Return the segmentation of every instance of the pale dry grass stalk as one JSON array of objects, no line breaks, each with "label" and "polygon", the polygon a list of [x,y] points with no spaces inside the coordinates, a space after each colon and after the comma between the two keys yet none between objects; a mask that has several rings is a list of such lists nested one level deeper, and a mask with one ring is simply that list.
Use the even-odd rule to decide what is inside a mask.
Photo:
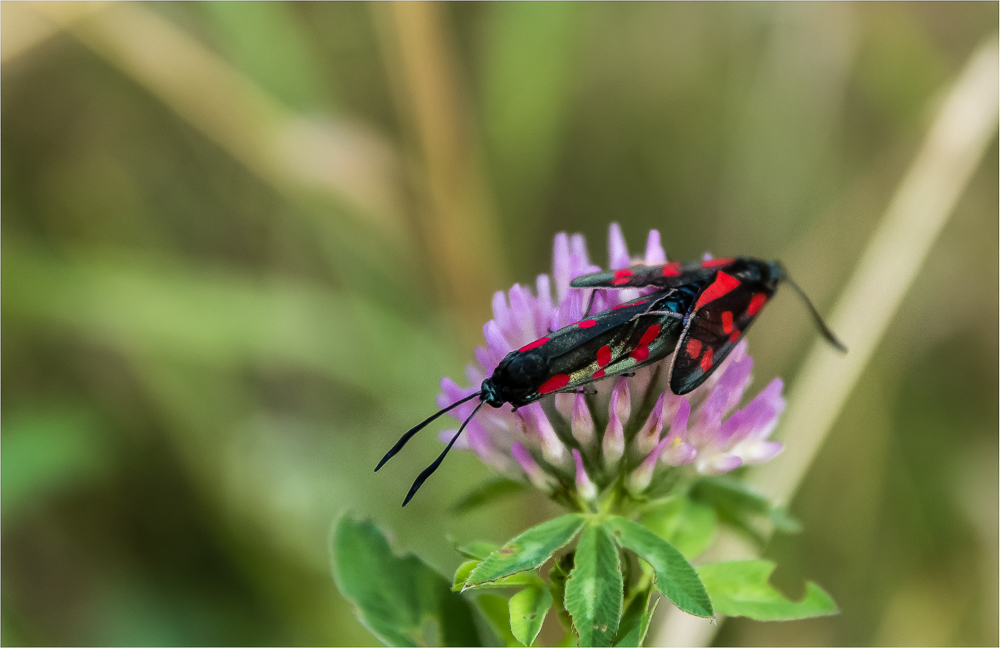
[{"label": "pale dry grass stalk", "polygon": [[366,127],[343,120],[311,118],[296,114],[257,86],[218,55],[141,3],[120,3],[22,2],[12,17],[19,20],[40,39],[49,32],[37,27],[39,20],[65,30],[107,62],[114,65],[266,183],[282,193],[295,195],[304,191],[322,193],[348,208],[344,212],[402,251],[409,246],[402,220],[396,179],[399,163],[395,152],[383,138]]},{"label": "pale dry grass stalk", "polygon": [[[443,5],[432,2],[407,2],[371,5],[398,112],[415,146],[416,158],[411,168],[419,196],[418,219],[426,248],[431,251],[430,259],[447,304],[463,313],[465,322],[481,322],[487,305],[483,298],[504,284],[502,250],[494,213],[489,203],[467,97],[463,95],[459,63]],[[471,344],[481,340],[479,328],[469,331]]]},{"label": "pale dry grass stalk", "polygon": [[[913,283],[933,245],[998,129],[998,86],[1000,50],[996,34],[976,50],[943,101],[917,155],[897,189],[878,227],[835,307],[829,323],[851,350],[842,356],[820,340],[814,345],[789,393],[789,405],[777,435],[786,445],[784,453],[769,463],[750,470],[746,479],[780,504],[788,504],[892,320],[906,292]],[[719,627],[670,608],[650,645],[664,646],[709,645]],[[703,562],[746,558],[752,555],[744,543],[732,536],[722,536],[703,558]]]}]

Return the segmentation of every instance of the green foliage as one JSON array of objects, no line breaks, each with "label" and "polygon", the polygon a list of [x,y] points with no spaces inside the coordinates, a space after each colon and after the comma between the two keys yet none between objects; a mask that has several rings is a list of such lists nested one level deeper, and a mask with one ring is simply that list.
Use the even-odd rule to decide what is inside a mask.
[{"label": "green foliage", "polygon": [[497,580],[518,572],[536,568],[549,559],[555,551],[571,541],[585,524],[585,517],[579,514],[568,514],[541,524],[517,536],[491,555],[478,567],[472,571],[466,583],[466,588]]},{"label": "green foliage", "polygon": [[[375,480],[370,469],[399,433],[430,412],[441,375],[458,378],[489,314],[489,292],[547,271],[555,231],[585,232],[593,261],[603,263],[607,221],[619,219],[634,253],[648,228],[657,227],[672,258],[693,260],[704,251],[780,256],[826,314],[942,96],[977,43],[996,32],[997,3],[722,4],[666,3],[434,4],[426,32],[398,30],[362,3],[94,3],[82,21],[76,4],[1,3],[4,38],[2,171],[3,395],[4,645],[365,645],[373,642],[330,580],[325,541],[332,512],[344,503],[391,524],[431,564],[452,568],[442,533],[506,540],[542,517],[528,497],[454,520],[448,513],[455,497],[488,473],[470,457],[452,456],[406,512],[399,512],[399,487],[437,454],[431,430]],[[774,538],[771,555],[790,553],[852,613],[823,623],[822,641],[841,645],[914,644],[997,645],[997,616],[962,603],[995,597],[996,373],[996,140],[923,275],[858,386],[796,501],[807,533]],[[691,560],[707,537],[704,509],[746,532],[794,527],[777,511],[739,510],[690,496],[697,506],[649,512],[640,521]],[[791,376],[814,330],[798,304],[782,297],[751,335],[757,377]],[[429,166],[454,168],[484,159],[486,174],[445,178],[449,192],[480,191],[490,228],[471,232],[432,220],[441,191]],[[471,269],[459,252],[487,230],[508,279],[457,305],[445,286]],[[816,643],[815,624],[733,623],[718,644]],[[652,579],[649,565],[622,551],[625,609],[616,643],[630,637]],[[561,597],[575,553],[572,540],[549,561],[553,608],[540,639],[569,617]],[[513,645],[507,597],[523,586],[468,593],[478,609],[497,611],[505,643]],[[410,89],[457,102],[430,131]],[[178,76],[194,45],[224,59],[233,75],[219,78],[210,64]],[[233,92],[249,84],[291,121],[272,122]],[[330,125],[305,142],[284,127],[304,119]],[[404,39],[431,33],[433,47],[394,57]],[[466,547],[480,561],[493,551]]]},{"label": "green foliage", "polygon": [[[617,515],[566,515],[529,529],[501,547],[477,541],[456,549],[469,559],[456,570],[453,591],[476,589],[518,589],[509,601],[510,631],[518,643],[529,646],[537,636],[548,609],[554,606],[579,639],[581,646],[641,646],[656,606],[650,604],[653,585],[681,610],[696,616],[712,618],[716,613],[762,620],[789,620],[836,613],[836,604],[815,584],[809,582],[804,600],[791,602],[766,583],[774,565],[766,561],[723,562],[694,569],[679,549],[665,538],[679,538],[692,556],[698,554],[717,526],[713,509],[683,495],[645,513],[642,525]],[[764,505],[753,493],[726,481],[717,491],[743,506],[764,511]],[[575,548],[556,559],[547,581],[534,571],[582,531]],[[637,555],[651,567],[651,572],[629,573],[619,548]],[[494,627],[497,623],[498,607],[494,598],[487,598],[479,605]]]},{"label": "green foliage", "polygon": [[582,646],[610,646],[617,632],[622,611],[623,597],[623,583],[618,551],[607,529],[603,525],[591,523],[586,526],[577,546],[574,559],[575,566],[566,584],[565,595],[565,606],[571,615]]},{"label": "green foliage", "polygon": [[479,561],[483,560],[499,548],[496,544],[483,541],[473,541],[462,545],[455,544],[456,551],[464,557],[470,559],[474,559]]},{"label": "green foliage", "polygon": [[742,533],[761,546],[766,542],[766,537],[754,522],[765,521],[775,529],[788,533],[798,533],[802,527],[784,508],[774,507],[768,498],[754,491],[745,482],[730,476],[722,476],[700,479],[694,484],[690,493],[692,501],[709,507],[714,510],[719,521],[723,522]]},{"label": "green foliage", "polygon": [[[436,640],[446,646],[481,645],[469,603],[459,594],[452,592],[446,579],[411,553],[402,557],[394,555],[384,535],[374,524],[343,516],[335,527],[332,549],[334,575],[341,593],[353,603],[358,617],[370,631],[388,645],[396,646],[427,645]],[[429,635],[427,621],[433,622],[437,635]]]},{"label": "green foliage", "polygon": [[642,645],[659,600],[651,597],[651,591],[647,590],[644,594],[635,597],[622,616],[619,628],[618,636],[614,645],[616,646],[637,648]]},{"label": "green foliage", "polygon": [[717,611],[728,616],[743,616],[762,621],[783,621],[835,614],[839,611],[832,598],[815,583],[807,582],[804,599],[797,602],[789,600],[767,583],[775,565],[767,560],[748,560],[715,563],[699,567],[698,572],[716,607]]},{"label": "green foliage", "polygon": [[508,599],[503,596],[485,593],[480,593],[474,599],[476,607],[486,620],[489,627],[500,641],[502,645],[515,647],[522,644],[514,635],[512,629],[512,622]]},{"label": "green foliage", "polygon": [[620,546],[633,551],[652,566],[656,574],[656,588],[681,610],[693,615],[703,617],[714,617],[714,612],[712,602],[695,570],[678,550],[651,531],[636,523],[619,516],[611,516],[606,524]]},{"label": "green foliage", "polygon": [[531,646],[540,631],[545,618],[553,602],[553,597],[549,589],[542,587],[529,587],[512,596],[509,601],[510,628],[515,638],[524,646]]},{"label": "green foliage", "polygon": [[642,517],[642,524],[675,547],[688,559],[693,559],[708,547],[714,538],[718,527],[718,516],[711,506],[684,495],[678,495],[662,505],[644,513]]}]

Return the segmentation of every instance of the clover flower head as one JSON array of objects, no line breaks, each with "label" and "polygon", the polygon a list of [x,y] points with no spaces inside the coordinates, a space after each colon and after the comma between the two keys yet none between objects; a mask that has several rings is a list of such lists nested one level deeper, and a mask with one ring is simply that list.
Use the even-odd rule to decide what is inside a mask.
[{"label": "clover flower head", "polygon": [[[593,383],[596,393],[559,393],[514,410],[511,404],[481,409],[454,447],[473,451],[484,462],[510,478],[526,480],[543,491],[588,503],[618,482],[634,497],[648,496],[660,477],[681,469],[704,475],[720,475],[741,466],[766,462],[782,451],[782,444],[768,440],[785,405],[782,380],[776,378],[744,407],[735,410],[751,381],[752,360],[743,339],[704,384],[685,396],[673,395],[667,385],[668,359],[640,369],[631,377],[620,376]],[[516,284],[506,293],[498,290],[493,299],[494,317],[483,326],[486,346],[475,349],[476,363],[466,367],[467,388],[447,377],[443,378],[437,404],[443,408],[478,391],[483,380],[491,375],[503,358],[511,351],[582,318],[590,295],[568,286],[574,277],[602,270],[590,262],[583,235],[559,233],[555,238],[552,276],[538,275],[533,291]],[[630,257],[618,224],[609,226],[609,269],[618,270],[637,263],[660,264],[667,262],[657,230],[650,231],[643,257]],[[596,290],[590,312],[599,312],[656,290],[656,287]],[[469,401],[449,412],[459,422],[468,418],[478,403]],[[441,440],[449,441],[456,429],[441,431]]]}]

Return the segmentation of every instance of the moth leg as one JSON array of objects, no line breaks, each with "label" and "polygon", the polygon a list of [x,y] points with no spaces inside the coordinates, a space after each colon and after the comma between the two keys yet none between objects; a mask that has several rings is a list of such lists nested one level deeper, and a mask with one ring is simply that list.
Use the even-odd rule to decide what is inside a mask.
[{"label": "moth leg", "polygon": [[642,317],[654,315],[659,315],[677,318],[681,319],[685,318],[683,314],[670,311],[645,311],[647,312],[639,313],[632,317],[632,321]]},{"label": "moth leg", "polygon": [[597,290],[592,288],[591,292],[587,307],[583,316],[583,318],[587,318],[592,307],[595,299]]}]

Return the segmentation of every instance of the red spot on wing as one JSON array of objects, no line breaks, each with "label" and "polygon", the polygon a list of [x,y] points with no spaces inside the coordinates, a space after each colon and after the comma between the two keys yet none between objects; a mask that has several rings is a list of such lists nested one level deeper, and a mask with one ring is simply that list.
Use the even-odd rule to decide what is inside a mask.
[{"label": "red spot on wing", "polygon": [[548,342],[550,338],[544,337],[525,345],[518,349],[519,352],[523,352],[543,345]]},{"label": "red spot on wing", "polygon": [[733,323],[733,315],[731,311],[726,311],[722,313],[722,323],[723,331],[727,334],[732,333],[734,328]]},{"label": "red spot on wing", "polygon": [[581,321],[577,323],[580,328],[589,328],[594,326],[597,324],[596,320],[590,319]]},{"label": "red spot on wing", "polygon": [[605,367],[611,360],[611,348],[607,345],[603,345],[598,351],[596,357],[597,362],[600,367]]},{"label": "red spot on wing", "polygon": [[670,277],[679,276],[681,273],[680,266],[679,262],[664,264],[663,268],[662,273],[664,277]]},{"label": "red spot on wing", "polygon": [[741,331],[737,330],[734,330],[731,334],[729,339],[731,343],[736,343],[741,335]]},{"label": "red spot on wing", "polygon": [[604,369],[599,369],[599,370],[595,372],[592,376],[593,379],[599,379],[604,377],[605,373]]},{"label": "red spot on wing", "polygon": [[647,345],[642,345],[633,350],[629,355],[633,358],[638,362],[642,362],[646,360],[649,356],[649,349]]},{"label": "red spot on wing", "polygon": [[700,365],[702,371],[707,372],[712,366],[713,350],[710,346],[701,360]]},{"label": "red spot on wing", "polygon": [[558,390],[566,386],[570,381],[570,376],[567,374],[556,374],[544,382],[538,389],[538,393],[543,394]]},{"label": "red spot on wing", "polygon": [[734,277],[723,272],[719,271],[714,282],[707,287],[700,295],[693,309],[697,310],[706,304],[711,302],[728,293],[740,285],[740,281]]},{"label": "red spot on wing", "polygon": [[653,324],[647,328],[639,341],[639,345],[647,345],[656,339],[660,332],[661,328],[660,324]]},{"label": "red spot on wing", "polygon": [[690,338],[687,343],[686,347],[686,351],[691,358],[697,358],[700,354],[702,349],[702,345],[701,341],[695,338]]},{"label": "red spot on wing", "polygon": [[763,307],[767,300],[767,296],[762,293],[756,293],[752,299],[747,309],[747,315],[753,316]]},{"label": "red spot on wing", "polygon": [[611,308],[611,310],[614,310],[629,307],[641,305],[647,303],[648,299],[643,301],[628,303],[620,304]]},{"label": "red spot on wing", "polygon": [[614,285],[620,285],[627,284],[630,280],[633,274],[631,270],[626,268],[614,271],[614,278],[611,283]]},{"label": "red spot on wing", "polygon": [[709,268],[722,266],[727,265],[733,262],[733,258],[722,258],[718,259],[714,259],[705,261],[700,265],[704,268]]}]

